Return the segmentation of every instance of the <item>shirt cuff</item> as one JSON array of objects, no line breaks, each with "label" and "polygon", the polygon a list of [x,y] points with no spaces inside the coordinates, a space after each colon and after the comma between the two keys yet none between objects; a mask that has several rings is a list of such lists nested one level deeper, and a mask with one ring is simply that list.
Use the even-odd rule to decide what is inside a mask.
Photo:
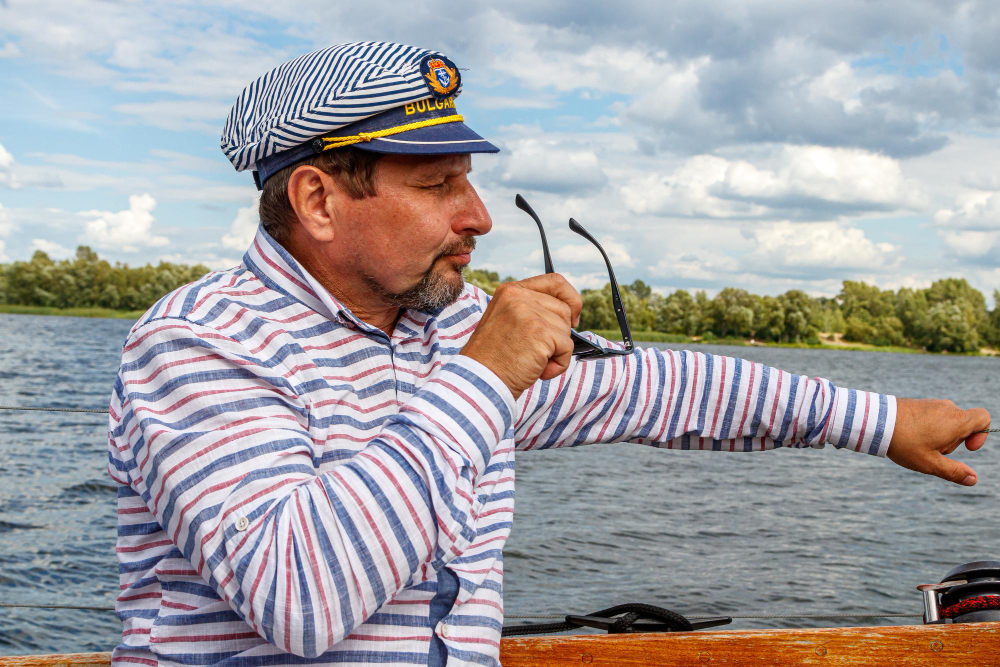
[{"label": "shirt cuff", "polygon": [[838,448],[846,448],[882,457],[886,455],[894,430],[897,406],[895,396],[837,387],[833,405],[833,415],[826,441]]},{"label": "shirt cuff", "polygon": [[468,461],[477,475],[483,472],[498,443],[505,438],[512,425],[516,404],[509,389],[490,369],[469,357],[456,354],[433,375],[402,410],[419,413],[430,418],[425,426],[434,436]]}]

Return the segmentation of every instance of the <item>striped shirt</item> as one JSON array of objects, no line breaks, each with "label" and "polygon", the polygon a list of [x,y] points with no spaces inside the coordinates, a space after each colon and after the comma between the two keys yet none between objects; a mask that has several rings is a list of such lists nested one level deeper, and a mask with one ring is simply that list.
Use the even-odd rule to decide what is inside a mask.
[{"label": "striped shirt", "polygon": [[166,296],[146,313],[128,335],[111,403],[109,472],[119,484],[118,554],[121,592],[116,608],[125,628],[113,659],[116,664],[449,664],[498,665],[502,619],[503,551],[513,520],[515,451],[598,443],[639,442],[659,447],[743,451],[831,444],[884,456],[895,421],[895,398],[847,389],[743,360],[684,351],[637,350],[630,356],[572,363],[564,375],[532,385],[516,402],[497,376],[460,352],[490,300],[470,285],[455,303],[437,312],[404,311],[391,336],[357,319],[261,229],[239,268],[213,273]]}]

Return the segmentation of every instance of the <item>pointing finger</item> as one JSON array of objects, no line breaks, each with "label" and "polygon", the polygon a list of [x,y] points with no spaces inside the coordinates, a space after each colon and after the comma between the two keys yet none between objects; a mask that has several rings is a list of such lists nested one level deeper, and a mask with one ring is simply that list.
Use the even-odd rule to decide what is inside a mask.
[{"label": "pointing finger", "polygon": [[933,474],[941,478],[961,485],[972,486],[976,484],[977,478],[975,471],[967,465],[961,462],[939,455],[940,457]]}]

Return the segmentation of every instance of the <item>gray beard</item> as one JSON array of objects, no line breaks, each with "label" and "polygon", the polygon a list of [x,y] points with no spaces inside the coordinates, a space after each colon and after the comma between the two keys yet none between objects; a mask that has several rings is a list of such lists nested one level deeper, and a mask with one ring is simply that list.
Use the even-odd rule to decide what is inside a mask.
[{"label": "gray beard", "polygon": [[464,271],[464,266],[458,282],[452,282],[432,270],[427,272],[416,285],[402,292],[392,292],[388,290],[372,276],[366,275],[365,280],[369,288],[390,305],[395,307],[423,311],[437,311],[453,303],[461,296],[465,283],[461,276]]},{"label": "gray beard", "polygon": [[387,289],[373,276],[365,274],[364,278],[368,287],[391,306],[422,311],[438,311],[455,302],[462,294],[465,283],[463,276],[465,267],[459,268],[459,279],[456,283],[450,281],[440,274],[433,271],[438,260],[448,255],[463,252],[471,252],[476,247],[476,238],[469,237],[463,242],[457,242],[444,250],[433,262],[417,284],[403,292],[392,292]]}]

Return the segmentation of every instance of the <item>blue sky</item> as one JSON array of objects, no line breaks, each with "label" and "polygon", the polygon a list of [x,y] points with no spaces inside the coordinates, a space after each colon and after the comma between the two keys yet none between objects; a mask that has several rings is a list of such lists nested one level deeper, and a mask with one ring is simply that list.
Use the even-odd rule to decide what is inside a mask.
[{"label": "blue sky", "polygon": [[1000,284],[1000,144],[997,130],[1000,81],[1000,7],[986,2],[581,2],[433,3],[400,10],[397,3],[286,2],[265,7],[235,2],[72,2],[0,0],[0,262],[29,258],[37,248],[61,258],[86,243],[111,260],[202,262],[215,269],[237,264],[255,226],[255,189],[248,173],[236,174],[217,146],[225,115],[244,84],[289,58],[333,43],[372,39],[398,41],[441,50],[462,68],[465,90],[457,105],[469,124],[503,148],[501,155],[476,157],[474,179],[496,224],[474,255],[473,265],[524,278],[542,269],[537,236],[529,219],[512,206],[515,192],[524,194],[547,223],[556,266],[580,288],[601,286],[605,279],[598,254],[564,228],[573,215],[605,242],[620,280],[642,279],[662,291],[738,286],[769,295],[797,287],[815,295],[834,295],[844,279],[865,280],[889,288],[925,286],[937,278],[960,275],[988,294]]}]

